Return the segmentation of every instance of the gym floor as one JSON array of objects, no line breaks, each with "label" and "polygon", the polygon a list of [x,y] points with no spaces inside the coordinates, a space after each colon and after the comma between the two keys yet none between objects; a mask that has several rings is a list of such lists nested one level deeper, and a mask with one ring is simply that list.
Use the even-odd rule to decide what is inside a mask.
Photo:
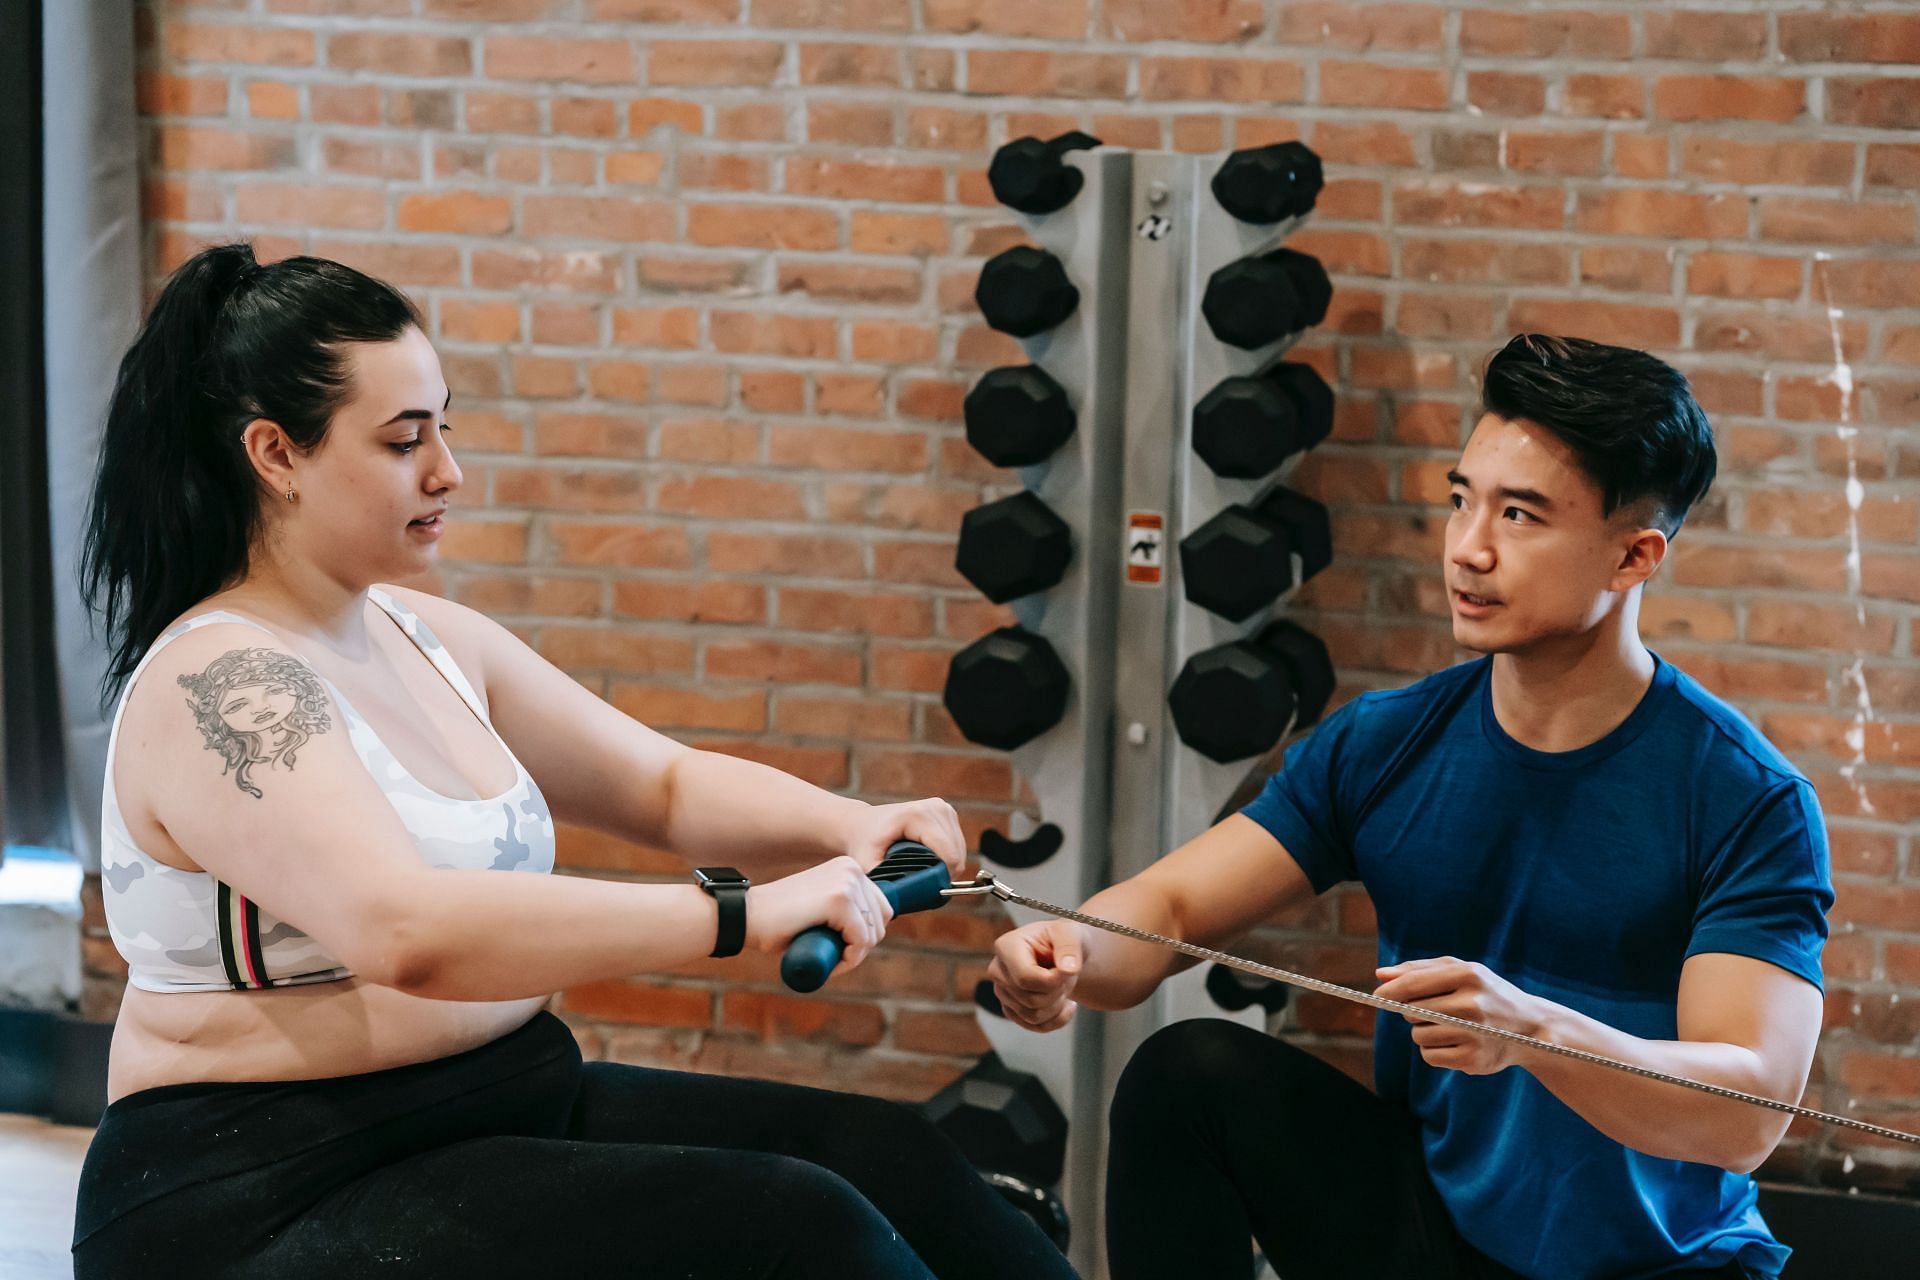
[{"label": "gym floor", "polygon": [[56,1126],[32,1117],[0,1113],[0,1275],[9,1280],[70,1280],[71,1268],[69,1254],[77,1179],[91,1132],[87,1128]]}]

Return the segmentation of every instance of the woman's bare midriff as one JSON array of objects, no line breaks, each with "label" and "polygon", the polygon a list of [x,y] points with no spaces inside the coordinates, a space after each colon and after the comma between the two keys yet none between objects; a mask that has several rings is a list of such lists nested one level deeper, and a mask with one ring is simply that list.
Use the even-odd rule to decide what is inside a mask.
[{"label": "woman's bare midriff", "polygon": [[434,1000],[352,979],[265,990],[159,993],[127,988],[113,1036],[108,1083],[109,1101],[155,1086],[184,1083],[317,1079],[369,1072],[443,1057],[480,1046],[526,1023],[546,1002],[540,998],[487,1002]]}]

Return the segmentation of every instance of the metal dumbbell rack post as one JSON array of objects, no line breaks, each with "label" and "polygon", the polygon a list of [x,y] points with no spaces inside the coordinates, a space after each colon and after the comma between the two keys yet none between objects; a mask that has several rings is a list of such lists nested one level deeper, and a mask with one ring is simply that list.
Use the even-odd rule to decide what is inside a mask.
[{"label": "metal dumbbell rack post", "polygon": [[[1282,331],[1250,349],[1221,341],[1201,309],[1213,273],[1273,248],[1299,221],[1298,215],[1252,223],[1229,215],[1210,186],[1223,158],[1096,149],[1057,157],[1085,177],[1080,193],[1058,211],[1027,215],[1034,242],[1056,255],[1082,298],[1071,316],[1046,333],[1024,339],[1027,355],[1065,388],[1078,416],[1074,433],[1047,461],[1019,469],[1023,484],[1074,532],[1072,561],[1056,585],[1011,600],[1022,630],[1047,640],[1072,680],[1064,714],[1014,747],[1014,764],[1037,798],[1042,828],[1058,827],[1059,850],[1036,861],[1019,844],[1032,834],[1016,822],[1013,844],[983,839],[982,860],[1031,896],[1075,905],[1100,888],[1132,875],[1212,825],[1268,749],[1218,762],[1181,740],[1168,693],[1196,656],[1260,636],[1273,622],[1267,600],[1226,611],[1189,602],[1182,578],[1180,543],[1223,512],[1271,494],[1280,457],[1220,474],[1192,448],[1194,409],[1227,378],[1260,374],[1299,335]],[[1230,1012],[1207,993],[1203,970],[1177,975],[1142,1007],[1111,1015],[1082,1014],[1066,1031],[1038,1036],[984,1010],[981,1025],[1003,1064],[1043,1080],[1069,1121],[1062,1195],[1073,1224],[1072,1259],[1084,1275],[1104,1274],[1100,1196],[1105,1162],[1105,1102],[1134,1048],[1156,1029],[1184,1017],[1223,1016],[1261,1026],[1267,1011],[1257,1004]],[[978,566],[990,544],[977,529],[963,530],[960,560]],[[1312,572],[1295,539],[1279,572],[1292,585]],[[1317,415],[1319,426],[1299,448],[1323,435],[1330,404]],[[1320,563],[1325,563],[1324,512],[1320,512]],[[964,733],[984,742],[956,711]],[[1016,906],[1016,924],[1034,917]],[[991,596],[995,586],[969,574]]]},{"label": "metal dumbbell rack post", "polygon": [[[1045,460],[1017,469],[1025,489],[1074,530],[1073,553],[1058,584],[1012,602],[1021,629],[1046,641],[1068,674],[1071,686],[1059,721],[1014,749],[1014,765],[1042,801],[1043,816],[1061,832],[1061,846],[1036,864],[1009,870],[1050,900],[1082,900],[1103,884],[1109,803],[1115,580],[1119,570],[1117,546],[1096,534],[1117,522],[1119,469],[1113,464],[1121,446],[1127,299],[1125,253],[1131,195],[1131,154],[1106,149],[1073,153],[1065,160],[1084,177],[1084,186],[1065,208],[1029,220],[1033,240],[1056,257],[1081,297],[1071,313],[1055,327],[1021,341],[1029,358],[1065,389],[1074,413],[1073,433]],[[1037,1075],[1068,1119],[1068,1172],[1059,1191],[1074,1222],[1093,1221],[1101,1182],[1085,1172],[1096,1167],[1103,1124],[1098,1027],[1070,1027],[1053,1042],[1018,1029],[1003,1019],[983,1016],[986,1035],[1008,1066]],[[1083,1232],[1075,1252],[1089,1244]]]}]

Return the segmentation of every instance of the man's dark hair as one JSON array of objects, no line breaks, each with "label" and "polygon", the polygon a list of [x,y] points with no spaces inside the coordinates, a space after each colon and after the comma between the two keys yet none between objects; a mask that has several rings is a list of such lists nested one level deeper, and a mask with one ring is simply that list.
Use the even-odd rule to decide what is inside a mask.
[{"label": "man's dark hair", "polygon": [[1522,333],[1491,358],[1483,380],[1483,409],[1506,419],[1533,422],[1567,444],[1602,491],[1604,514],[1651,499],[1650,523],[1672,537],[1677,533],[1690,507],[1706,492],[1716,473],[1716,455],[1709,421],[1695,400],[1683,373],[1645,352],[1572,338]]}]

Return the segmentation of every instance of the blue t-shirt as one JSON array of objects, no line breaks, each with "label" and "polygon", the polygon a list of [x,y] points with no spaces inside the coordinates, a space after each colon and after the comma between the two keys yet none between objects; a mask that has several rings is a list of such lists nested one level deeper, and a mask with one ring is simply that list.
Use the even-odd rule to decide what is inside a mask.
[{"label": "blue t-shirt", "polygon": [[[1824,825],[1810,783],[1738,713],[1664,661],[1636,710],[1603,739],[1568,753],[1540,753],[1510,738],[1493,715],[1489,658],[1444,671],[1403,690],[1359,696],[1288,753],[1283,767],[1244,812],[1278,838],[1320,892],[1343,880],[1361,880],[1376,906],[1381,964],[1447,955],[1478,961],[1517,986],[1645,1039],[1676,1039],[1676,997],[1683,960],[1699,952],[1733,953],[1765,960],[1819,986],[1826,911],[1832,901]],[[1381,1014],[1375,1030],[1375,1075],[1380,1092],[1420,1118],[1427,1168],[1464,1238],[1528,1278],[1628,1280],[1739,1261],[1763,1274],[1776,1274],[1788,1255],[1758,1215],[1754,1180],[1707,1164],[1657,1158],[1630,1150],[1599,1132],[1521,1068],[1479,1077],[1426,1065],[1400,1016]]]}]

